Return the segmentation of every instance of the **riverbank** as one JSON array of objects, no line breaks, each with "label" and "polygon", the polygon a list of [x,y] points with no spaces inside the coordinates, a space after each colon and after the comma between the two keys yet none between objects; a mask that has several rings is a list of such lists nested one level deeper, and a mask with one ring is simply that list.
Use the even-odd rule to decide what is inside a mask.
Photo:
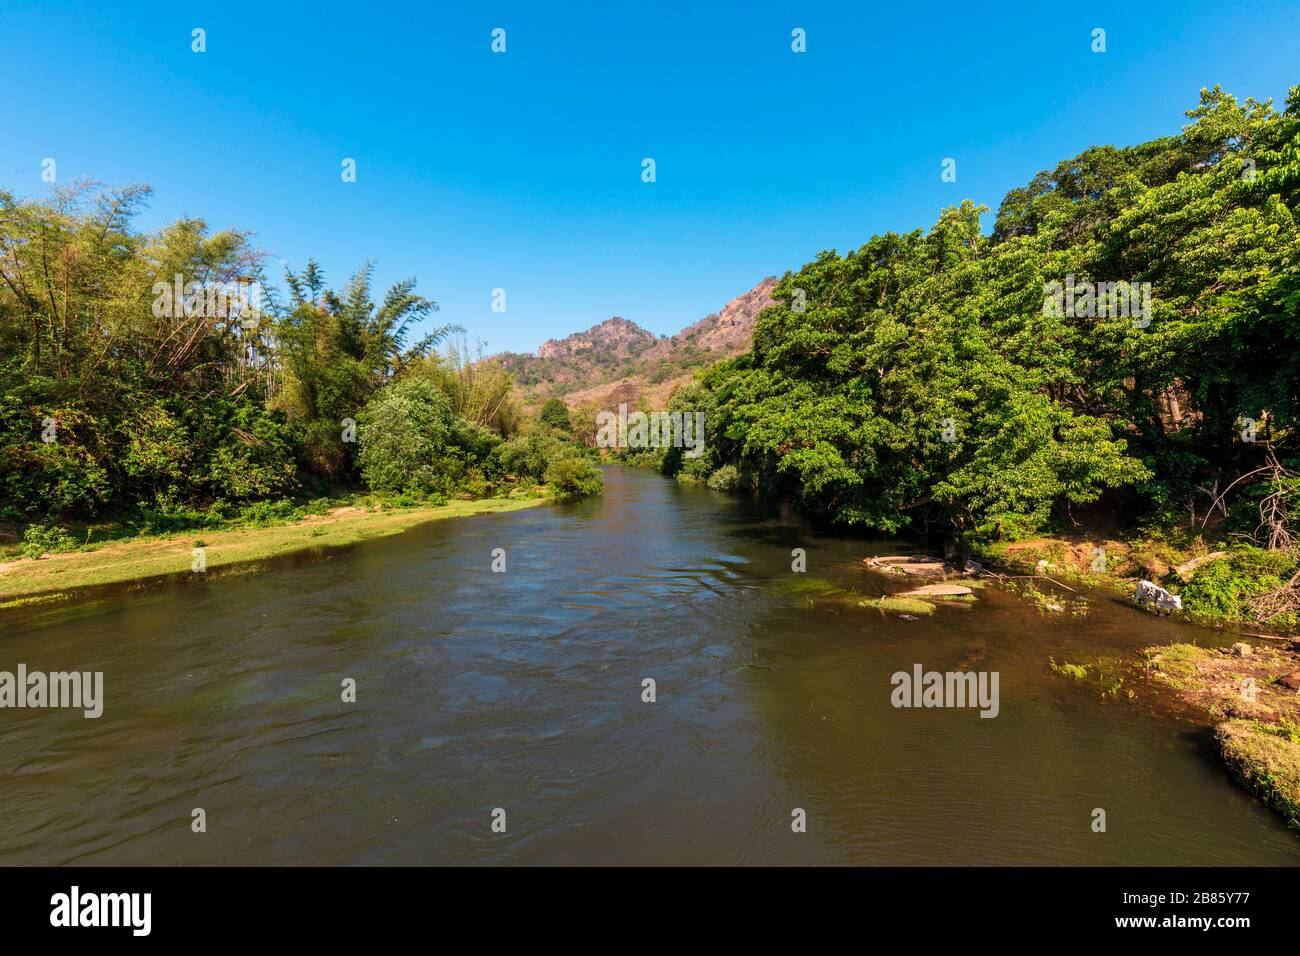
[{"label": "riverbank", "polygon": [[[1256,609],[1277,610],[1276,594],[1287,594],[1290,555],[1265,552],[1260,549],[1217,547],[1198,538],[1179,546],[1159,539],[1124,540],[1052,537],[985,547],[980,556],[1008,571],[1061,587],[1079,585],[1131,598],[1138,579],[1152,580],[1182,596],[1187,622],[1232,631],[1254,640],[1237,642],[1230,648],[1207,648],[1189,642],[1147,647],[1138,661],[1048,662],[1054,672],[1077,680],[1093,679],[1116,690],[1123,682],[1114,675],[1135,667],[1181,704],[1193,720],[1213,729],[1219,754],[1238,782],[1300,830],[1300,642],[1286,639],[1296,633],[1295,616],[1284,611],[1263,619]],[[1053,599],[1030,584],[1012,582],[1040,604]],[[1252,628],[1267,629],[1271,634],[1249,633]]]},{"label": "riverbank", "polygon": [[1042,537],[1024,541],[990,544],[977,549],[979,558],[1011,572],[1067,582],[1131,598],[1138,580],[1149,580],[1181,596],[1185,618],[1199,625],[1245,633],[1260,631],[1272,636],[1300,634],[1300,567],[1294,554],[1214,541],[1191,535],[1187,539],[1144,537],[1121,539],[1082,535]]},{"label": "riverbank", "polygon": [[1300,829],[1300,655],[1293,651],[1241,642],[1228,649],[1210,649],[1183,643],[1146,648],[1147,666],[1156,681],[1165,685],[1215,729],[1215,738],[1225,763],[1244,786],[1285,817],[1292,826]]},{"label": "riverbank", "polygon": [[[1168,621],[1101,599],[1086,619],[1064,616],[1045,625],[991,581],[976,604],[954,602],[914,621],[857,604],[912,583],[872,573],[863,556],[898,554],[900,542],[823,535],[791,511],[754,499],[685,486],[633,468],[609,468],[601,501],[430,525],[365,546],[269,562],[214,584],[109,593],[100,601],[0,618],[9,668],[104,671],[106,708],[100,721],[28,710],[8,713],[0,819],[26,839],[9,841],[8,865],[605,865],[772,865],[1233,866],[1300,866],[1300,838],[1234,782],[1164,712],[1097,698],[1047,672],[1044,658],[1102,658],[1182,638]],[[929,670],[999,671],[1002,705],[996,720],[960,708],[894,709],[889,675],[919,662]],[[256,807],[258,812],[220,814],[221,840],[194,840],[188,815],[200,791],[211,808]],[[524,838],[483,841],[486,792]],[[817,840],[790,839],[789,809],[814,799]],[[1092,831],[1091,808],[1106,807],[1114,839]],[[491,550],[509,550],[508,573],[490,573]],[[659,704],[640,701],[645,676],[657,676]],[[418,791],[420,819],[391,821]],[[340,702],[340,680],[357,679],[357,704]],[[807,572],[791,571],[791,548],[806,548]]]},{"label": "riverbank", "polygon": [[475,515],[516,511],[548,502],[547,496],[520,494],[511,497],[451,501],[443,505],[385,509],[377,505],[341,507],[291,523],[270,526],[186,532],[109,541],[92,549],[47,555],[39,559],[18,558],[0,563],[0,609],[74,599],[77,593],[90,588],[147,581],[181,573],[201,573],[194,570],[201,565],[205,573],[312,549],[342,546],[401,533],[425,522]]}]

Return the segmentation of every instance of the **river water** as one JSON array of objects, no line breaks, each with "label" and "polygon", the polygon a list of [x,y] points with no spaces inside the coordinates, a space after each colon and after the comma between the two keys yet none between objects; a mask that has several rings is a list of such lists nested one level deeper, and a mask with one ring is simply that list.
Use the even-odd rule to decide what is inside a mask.
[{"label": "river water", "polygon": [[[1223,638],[1097,598],[1088,618],[1046,621],[1012,594],[985,589],[978,603],[911,622],[823,594],[833,587],[878,594],[884,582],[863,568],[862,557],[894,546],[817,535],[789,511],[619,467],[606,469],[606,493],[598,500],[429,524],[400,536],[328,553],[295,556],[240,575],[177,583],[0,620],[0,669],[104,671],[105,714],[96,721],[66,710],[0,710],[0,864],[1300,864],[1300,839],[1228,779],[1205,732],[1149,706],[1053,675],[1046,660],[1083,660],[1176,639],[1222,644]],[[894,709],[890,675],[918,663],[928,670],[998,671],[1001,712],[991,720],[970,709]],[[791,549],[806,549],[807,573],[791,572]],[[1092,832],[1093,808],[1106,810],[1106,833]],[[356,703],[341,701],[343,679],[356,680]],[[192,832],[193,809],[205,810],[206,832]],[[794,809],[805,811],[807,832],[792,832]],[[505,549],[505,572],[491,571],[495,548]],[[656,702],[642,701],[644,679],[655,680]],[[494,810],[504,810],[505,833],[493,832]]]}]

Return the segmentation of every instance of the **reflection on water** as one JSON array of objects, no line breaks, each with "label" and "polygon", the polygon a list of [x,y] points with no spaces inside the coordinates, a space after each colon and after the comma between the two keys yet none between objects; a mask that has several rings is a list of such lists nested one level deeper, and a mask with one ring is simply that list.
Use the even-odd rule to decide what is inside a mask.
[{"label": "reflection on water", "polygon": [[[106,715],[95,721],[67,711],[0,711],[0,864],[841,863],[1300,864],[1300,840],[1228,780],[1201,732],[1051,675],[1045,661],[1126,651],[1191,631],[1102,600],[1088,619],[1047,623],[1007,594],[986,590],[979,604],[911,622],[817,596],[815,581],[872,592],[880,586],[860,564],[868,544],[815,536],[797,519],[748,499],[678,485],[651,473],[609,468],[602,500],[440,523],[344,551],[288,560],[260,573],[157,590],[5,620],[0,668],[103,670]],[[889,706],[890,674],[919,662],[928,669],[999,670],[1002,711],[990,721],[971,710],[899,710]],[[807,548],[808,575],[790,573],[790,550]],[[491,573],[491,550],[507,549],[507,573]],[[791,832],[791,810],[807,810],[808,833]],[[1090,831],[1094,807],[1107,810],[1108,833]],[[357,703],[340,701],[341,680],[357,680]],[[207,833],[191,833],[191,810],[206,810]],[[506,809],[508,833],[491,832],[491,812]],[[658,702],[642,703],[642,679],[656,680]]]}]

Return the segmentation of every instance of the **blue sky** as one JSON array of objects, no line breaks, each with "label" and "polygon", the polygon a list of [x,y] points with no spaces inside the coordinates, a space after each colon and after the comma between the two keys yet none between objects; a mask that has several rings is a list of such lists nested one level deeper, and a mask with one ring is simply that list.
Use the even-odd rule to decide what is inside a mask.
[{"label": "blue sky", "polygon": [[[1204,85],[1279,103],[1300,76],[1300,5],[1293,0],[1233,6],[1219,2],[1048,4],[683,3],[449,4],[83,4],[0,0],[0,59],[8,82],[0,122],[0,184],[28,197],[45,194],[40,161],[53,156],[61,182],[84,175],[112,184],[147,182],[156,190],[140,226],[152,229],[184,214],[253,232],[258,247],[298,268],[314,256],[336,286],[368,259],[382,285],[413,274],[443,309],[435,319],[460,323],[492,350],[527,350],[618,313],[658,333],[674,333],[770,275],[800,266],[824,248],[853,249],[875,232],[928,226],[942,207],[971,198],[995,208],[1006,190],[1094,143],[1129,144],[1176,131]],[[342,183],[339,163],[348,156],[357,162],[357,182]],[[807,31],[807,53],[791,52],[791,29]],[[190,52],[193,28],[206,30],[207,53]],[[640,181],[644,157],[656,159],[657,183]],[[491,291],[506,289],[507,313],[491,312]],[[495,27],[506,29],[506,54],[489,50]],[[957,159],[957,182],[940,181],[945,157]],[[1106,53],[1090,51],[1094,27],[1106,29]]]}]

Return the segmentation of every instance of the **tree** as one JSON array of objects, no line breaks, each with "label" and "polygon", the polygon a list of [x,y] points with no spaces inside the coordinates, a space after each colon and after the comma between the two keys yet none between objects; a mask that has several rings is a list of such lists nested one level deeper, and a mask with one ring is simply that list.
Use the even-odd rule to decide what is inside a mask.
[{"label": "tree", "polygon": [[[1129,148],[1095,147],[1042,173],[1003,200],[990,238],[979,228],[982,209],[969,202],[944,211],[930,231],[876,236],[848,255],[826,252],[780,282],[756,325],[752,352],[706,372],[689,401],[709,411],[707,455],[692,462],[673,449],[662,457],[667,471],[700,480],[729,463],[805,509],[837,523],[890,531],[941,527],[976,536],[1023,535],[1114,489],[1131,488],[1145,500],[1148,513],[1166,519],[1203,511],[1219,490],[1260,464],[1264,447],[1240,440],[1241,420],[1257,422],[1280,454],[1298,454],[1296,416],[1300,393],[1296,347],[1300,259],[1300,89],[1292,90],[1286,114],[1249,99],[1241,103],[1217,88],[1203,92],[1182,133]],[[1052,309],[1048,290],[1067,281],[1089,287],[1087,308]],[[1150,293],[1117,309],[1119,282]]]},{"label": "tree", "polygon": [[558,500],[571,500],[600,494],[603,489],[603,474],[598,466],[584,458],[572,456],[558,458],[549,465],[545,474],[545,481],[552,488]]},{"label": "tree", "polygon": [[567,433],[571,430],[571,425],[568,407],[563,401],[557,398],[551,398],[544,403],[540,411],[539,418],[543,424]]},{"label": "tree", "polygon": [[415,279],[403,280],[390,288],[377,308],[371,297],[372,266],[368,264],[351,278],[342,292],[330,291],[316,262],[310,261],[301,276],[288,271],[285,278],[290,290],[290,309],[274,324],[278,350],[286,381],[278,402],[303,427],[302,454],[307,467],[334,480],[345,476],[349,469],[346,444],[340,440],[343,419],[354,419],[377,390],[459,328],[448,324],[429,331],[412,347],[405,346],[409,326],[437,310],[437,304],[414,293]]},{"label": "tree", "polygon": [[504,438],[518,430],[521,414],[514,392],[514,381],[499,360],[484,358],[482,342],[473,353],[463,340],[449,344],[443,354],[431,353],[411,366],[411,373],[426,377],[437,385],[448,397],[457,415],[481,427],[488,428]]},{"label": "tree", "polygon": [[417,377],[406,377],[380,390],[358,417],[358,463],[368,488],[383,493],[409,493],[426,496],[451,494],[471,472],[478,471],[499,440],[489,432],[454,416],[448,398],[434,384]]}]

